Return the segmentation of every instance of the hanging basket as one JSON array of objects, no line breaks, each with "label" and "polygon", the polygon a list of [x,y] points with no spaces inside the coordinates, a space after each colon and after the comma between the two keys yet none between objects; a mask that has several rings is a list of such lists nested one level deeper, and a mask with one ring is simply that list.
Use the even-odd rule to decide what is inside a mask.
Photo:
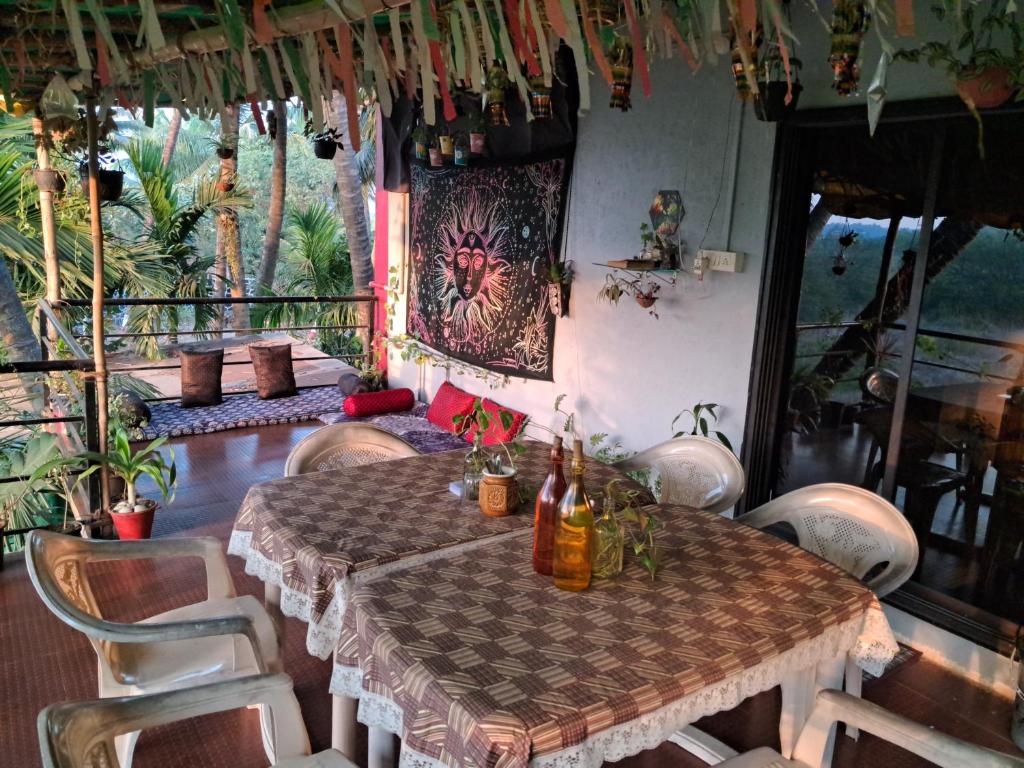
[{"label": "hanging basket", "polygon": [[[101,169],[98,172],[99,196],[102,201],[115,201],[119,199],[123,190],[124,172],[116,169]],[[80,181],[83,194],[89,196],[89,175],[87,163],[79,166]]]},{"label": "hanging basket", "polygon": [[652,295],[639,293],[635,296],[635,300],[639,306],[645,309],[649,309],[654,306],[658,299],[657,295]]},{"label": "hanging basket", "polygon": [[322,135],[313,138],[312,144],[315,156],[319,159],[330,160],[334,158],[338,147],[337,143],[333,137],[329,135]]},{"label": "hanging basket", "polygon": [[789,85],[784,81],[773,81],[769,82],[758,82],[758,94],[753,98],[755,114],[758,120],[766,122],[781,122],[795,112],[802,89],[802,85],[798,82],[792,83],[792,101],[787,105],[785,101]]},{"label": "hanging basket", "polygon": [[65,181],[63,175],[54,169],[33,169],[33,177],[36,185],[39,190],[44,192],[59,193],[65,189]]},{"label": "hanging basket", "polygon": [[989,109],[998,107],[1007,102],[1013,94],[1009,70],[1004,67],[989,67],[982,69],[966,69],[958,76],[956,84],[958,94],[965,103],[971,104],[980,109]]}]

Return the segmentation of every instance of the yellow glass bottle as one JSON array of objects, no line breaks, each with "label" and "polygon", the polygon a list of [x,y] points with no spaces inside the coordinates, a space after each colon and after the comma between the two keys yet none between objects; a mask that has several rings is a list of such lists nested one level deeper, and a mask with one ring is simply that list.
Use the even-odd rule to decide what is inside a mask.
[{"label": "yellow glass bottle", "polygon": [[552,567],[555,585],[559,588],[571,591],[580,591],[588,587],[591,577],[591,553],[594,521],[591,502],[585,491],[583,479],[584,471],[584,461],[582,441],[575,439],[574,444],[571,481],[558,507],[558,521],[555,529],[553,559]]}]

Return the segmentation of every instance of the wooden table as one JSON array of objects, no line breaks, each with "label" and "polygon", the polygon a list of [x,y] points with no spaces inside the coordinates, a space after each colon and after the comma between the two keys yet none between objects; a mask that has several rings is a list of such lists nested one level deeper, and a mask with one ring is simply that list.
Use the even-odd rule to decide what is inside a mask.
[{"label": "wooden table", "polygon": [[[523,505],[517,514],[502,518],[485,518],[474,503],[464,505],[448,490],[449,482],[461,478],[466,451],[459,450],[280,479],[252,486],[243,503],[233,527],[228,552],[246,559],[246,572],[265,582],[267,608],[276,621],[283,642],[284,615],[307,622],[307,651],[323,659],[330,655],[338,643],[352,588],[361,581],[385,575],[410,563],[420,563],[473,548],[520,530],[528,536],[533,524],[532,502]],[[549,468],[549,446],[528,442],[526,454],[517,460],[522,485],[528,489],[538,489]],[[333,745],[351,757],[356,703],[335,696]],[[610,479],[624,480],[625,486],[649,492],[611,467],[595,461],[587,463],[586,485],[595,497]]]},{"label": "wooden table", "polygon": [[428,564],[412,564],[354,588],[335,659],[332,692],[360,699],[359,718],[371,728],[371,768],[385,765],[392,757],[380,731],[401,735],[404,766],[592,768],[656,746],[702,716],[733,708],[744,698],[780,684],[783,690],[782,749],[788,756],[812,706],[816,685],[840,687],[847,654],[878,675],[898,649],[874,593],[833,565],[768,534],[710,514],[683,507],[650,507],[666,524],[660,539],[665,562],[654,580],[633,561],[619,577],[595,582],[583,593],[564,592],[531,570],[529,534],[515,534],[466,552],[451,553]]}]

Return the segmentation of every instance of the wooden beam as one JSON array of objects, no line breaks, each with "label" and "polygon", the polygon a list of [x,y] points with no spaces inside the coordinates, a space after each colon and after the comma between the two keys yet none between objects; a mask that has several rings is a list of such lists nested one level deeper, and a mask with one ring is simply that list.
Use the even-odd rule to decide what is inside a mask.
[{"label": "wooden beam", "polygon": [[[93,257],[92,327],[97,405],[97,420],[99,452],[105,455],[107,451],[108,437],[108,393],[107,368],[104,341],[104,242],[102,226],[100,193],[99,189],[98,128],[96,97],[89,95],[86,101],[86,118],[87,126],[90,222]],[[101,469],[101,494],[103,511],[110,510],[110,487],[108,466],[104,463]]]},{"label": "wooden beam", "polygon": [[[193,54],[211,53],[226,50],[231,46],[221,24],[183,34],[177,41],[153,52],[137,52],[134,56],[135,65],[144,69]],[[275,37],[288,37],[330,28],[342,21],[335,12],[329,9],[322,0],[313,0],[303,4],[282,8],[269,15],[270,26]],[[343,0],[340,4],[346,13],[348,21],[361,20],[368,14],[375,14],[391,8],[407,5],[411,0],[400,0],[387,4],[379,0],[367,0],[361,5],[350,0]]]}]

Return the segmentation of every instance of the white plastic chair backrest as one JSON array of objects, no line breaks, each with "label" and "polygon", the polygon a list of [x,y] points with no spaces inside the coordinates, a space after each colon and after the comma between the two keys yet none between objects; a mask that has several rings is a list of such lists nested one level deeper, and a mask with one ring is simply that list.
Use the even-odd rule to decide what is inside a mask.
[{"label": "white plastic chair backrest", "polygon": [[858,728],[910,752],[942,768],[1024,768],[1024,760],[967,743],[929,727],[909,720],[886,710],[877,705],[835,690],[824,690],[819,693],[811,716],[801,732],[793,753],[793,760],[810,768],[821,768],[829,744],[832,725],[837,722]]},{"label": "white plastic chair backrest", "polygon": [[760,529],[779,523],[786,523],[794,529],[800,547],[814,553],[862,580],[871,571],[882,563],[887,564],[883,570],[865,582],[880,597],[900,587],[912,574],[918,561],[918,544],[913,529],[899,510],[877,494],[859,487],[837,483],[823,483],[802,488],[785,494],[738,518],[738,522]]},{"label": "white plastic chair backrest", "polygon": [[165,693],[127,697],[119,697],[51,705],[40,713],[37,722],[43,768],[116,768],[120,766],[114,744],[115,736],[204,715],[260,704],[269,705],[272,715],[276,761],[309,755],[310,748],[298,703],[292,692],[292,681],[286,674],[247,677]]},{"label": "white plastic chair backrest", "polygon": [[307,436],[294,447],[287,458],[284,472],[285,476],[293,476],[312,472],[325,471],[420,455],[420,451],[399,437],[371,424],[359,423],[342,423],[324,427]]},{"label": "white plastic chair backrest", "polygon": [[718,441],[700,436],[681,436],[656,445],[628,458],[616,462],[613,466],[621,471],[631,472],[654,469],[661,483],[659,502],[667,504],[679,504],[715,513],[727,510],[739,500],[745,489],[745,474],[739,461],[733,453]]}]

